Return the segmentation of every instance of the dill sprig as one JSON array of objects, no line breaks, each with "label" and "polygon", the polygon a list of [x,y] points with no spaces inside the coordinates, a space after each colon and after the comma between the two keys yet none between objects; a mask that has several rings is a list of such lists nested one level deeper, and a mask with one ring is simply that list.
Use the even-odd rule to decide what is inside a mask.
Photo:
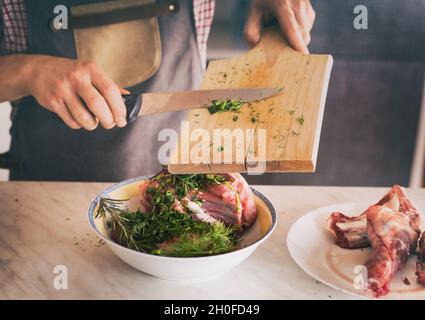
[{"label": "dill sprig", "polygon": [[221,221],[210,226],[209,229],[202,233],[191,233],[185,234],[179,238],[173,239],[164,243],[160,244],[158,249],[154,251],[154,254],[169,256],[177,256],[186,257],[197,256],[216,255],[235,250],[238,246],[237,229],[233,226],[225,226]]}]

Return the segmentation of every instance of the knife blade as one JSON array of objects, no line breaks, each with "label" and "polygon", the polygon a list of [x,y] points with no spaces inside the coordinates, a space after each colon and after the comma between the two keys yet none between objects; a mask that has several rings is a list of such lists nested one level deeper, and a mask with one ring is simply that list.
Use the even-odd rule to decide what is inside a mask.
[{"label": "knife blade", "polygon": [[279,88],[242,88],[240,89],[223,89],[207,90],[187,91],[167,93],[152,93],[132,94],[122,95],[127,108],[127,119],[128,123],[132,122],[139,116],[149,115],[167,112],[203,108],[209,106],[213,100],[240,100],[244,102],[250,102],[264,99],[272,97],[283,91]]}]

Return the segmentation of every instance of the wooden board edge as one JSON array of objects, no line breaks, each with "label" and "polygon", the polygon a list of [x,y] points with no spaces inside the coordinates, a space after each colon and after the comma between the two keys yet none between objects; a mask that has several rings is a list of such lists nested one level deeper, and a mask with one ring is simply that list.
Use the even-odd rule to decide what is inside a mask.
[{"label": "wooden board edge", "polygon": [[330,55],[320,55],[327,57],[326,67],[326,71],[324,74],[324,78],[323,82],[322,92],[318,115],[316,125],[315,133],[311,157],[311,161],[313,168],[311,172],[315,172],[319,147],[320,139],[321,132],[324,114],[325,107],[330,78],[333,65],[333,57]]},{"label": "wooden board edge", "polygon": [[244,164],[168,164],[168,172],[175,174],[183,174],[206,173],[217,173],[238,172],[246,172],[246,168],[245,168]]},{"label": "wooden board edge", "polygon": [[310,160],[287,160],[283,161],[270,161],[257,163],[254,167],[253,165],[247,167],[242,164],[169,164],[168,167],[169,172],[175,174],[193,174],[197,173],[201,174],[212,173],[224,173],[229,172],[250,173],[257,174],[273,172],[278,173],[291,173],[314,172],[315,168],[315,164]]}]

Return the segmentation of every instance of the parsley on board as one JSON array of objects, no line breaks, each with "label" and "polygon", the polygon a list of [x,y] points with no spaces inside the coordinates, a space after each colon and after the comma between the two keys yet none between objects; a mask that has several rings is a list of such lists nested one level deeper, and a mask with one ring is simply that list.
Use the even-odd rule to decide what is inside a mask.
[{"label": "parsley on board", "polygon": [[305,124],[304,123],[304,119],[302,115],[301,117],[296,118],[296,121],[301,125]]},{"label": "parsley on board", "polygon": [[243,103],[243,101],[239,100],[213,100],[210,106],[208,106],[208,110],[210,114],[226,112],[227,111],[239,112]]}]

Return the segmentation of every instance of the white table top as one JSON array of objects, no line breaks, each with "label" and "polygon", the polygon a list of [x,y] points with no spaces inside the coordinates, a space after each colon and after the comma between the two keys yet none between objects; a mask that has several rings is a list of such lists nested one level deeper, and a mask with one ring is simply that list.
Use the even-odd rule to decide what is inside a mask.
[{"label": "white table top", "polygon": [[[87,220],[87,209],[94,196],[111,184],[94,183],[4,182],[0,186],[0,299],[153,299],[355,299],[349,295],[334,290],[308,276],[291,260],[286,245],[287,232],[295,220],[312,209],[341,202],[364,201],[374,202],[386,192],[386,188],[301,187],[287,186],[253,186],[271,200],[278,212],[278,224],[272,236],[265,242],[242,264],[218,279],[194,283],[181,283],[157,279],[132,268],[117,258],[107,246],[99,245],[99,239],[91,230]],[[56,265],[65,265],[68,270],[68,290],[56,290],[53,285],[55,275],[52,271]],[[425,208],[425,189],[408,190],[409,195],[421,208]]]}]

